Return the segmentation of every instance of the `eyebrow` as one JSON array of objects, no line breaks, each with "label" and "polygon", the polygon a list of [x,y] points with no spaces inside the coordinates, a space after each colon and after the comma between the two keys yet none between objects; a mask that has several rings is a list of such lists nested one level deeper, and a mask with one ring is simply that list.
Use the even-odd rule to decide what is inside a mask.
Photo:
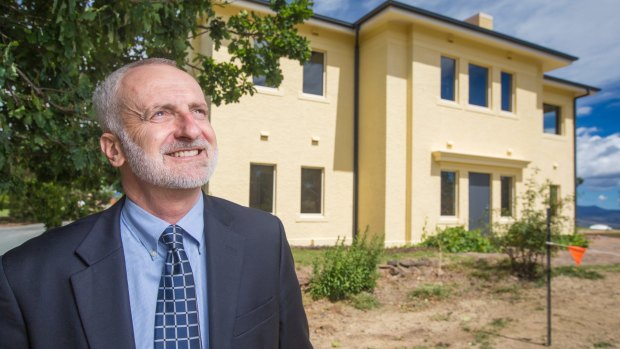
[{"label": "eyebrow", "polygon": [[[158,105],[154,105],[154,106],[146,109],[142,114],[142,119],[145,120],[149,120],[152,113],[156,110],[162,110],[160,109],[169,110],[175,110],[178,108],[173,104],[168,103],[166,104]],[[187,106],[191,109],[196,108],[202,108],[208,111],[208,105],[205,103],[191,103]]]}]

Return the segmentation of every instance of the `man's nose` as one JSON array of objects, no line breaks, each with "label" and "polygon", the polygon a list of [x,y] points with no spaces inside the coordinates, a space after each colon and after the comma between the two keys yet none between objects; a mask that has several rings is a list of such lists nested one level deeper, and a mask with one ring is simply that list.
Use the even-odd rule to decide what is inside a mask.
[{"label": "man's nose", "polygon": [[175,119],[176,127],[175,137],[182,138],[195,139],[201,134],[201,130],[198,122],[191,111],[184,111],[186,112],[179,113]]}]

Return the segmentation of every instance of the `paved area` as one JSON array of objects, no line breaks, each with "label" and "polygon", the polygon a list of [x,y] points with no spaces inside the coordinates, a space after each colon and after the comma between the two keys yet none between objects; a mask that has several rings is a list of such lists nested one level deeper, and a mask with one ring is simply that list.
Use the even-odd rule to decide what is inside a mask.
[{"label": "paved area", "polygon": [[20,225],[0,227],[0,255],[2,255],[7,251],[15,247],[32,238],[39,235],[45,231],[44,224],[30,224],[28,225]]}]

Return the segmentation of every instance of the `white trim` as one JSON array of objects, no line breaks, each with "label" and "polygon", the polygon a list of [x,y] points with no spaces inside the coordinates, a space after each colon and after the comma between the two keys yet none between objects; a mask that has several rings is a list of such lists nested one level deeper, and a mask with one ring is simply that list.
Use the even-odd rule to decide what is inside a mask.
[{"label": "white trim", "polygon": [[503,157],[466,153],[462,153],[440,150],[438,151],[433,151],[432,154],[433,159],[437,162],[447,162],[468,164],[509,168],[526,168],[531,161],[526,160]]}]

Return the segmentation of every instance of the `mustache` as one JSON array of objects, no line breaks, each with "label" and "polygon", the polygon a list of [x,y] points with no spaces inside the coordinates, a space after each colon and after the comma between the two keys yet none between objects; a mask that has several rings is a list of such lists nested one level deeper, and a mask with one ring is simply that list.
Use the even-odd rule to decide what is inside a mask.
[{"label": "mustache", "polygon": [[208,141],[204,139],[197,139],[190,142],[186,141],[180,141],[178,140],[171,143],[165,145],[160,148],[160,153],[165,154],[183,150],[191,148],[192,149],[200,149],[209,151],[212,149],[212,145]]}]

